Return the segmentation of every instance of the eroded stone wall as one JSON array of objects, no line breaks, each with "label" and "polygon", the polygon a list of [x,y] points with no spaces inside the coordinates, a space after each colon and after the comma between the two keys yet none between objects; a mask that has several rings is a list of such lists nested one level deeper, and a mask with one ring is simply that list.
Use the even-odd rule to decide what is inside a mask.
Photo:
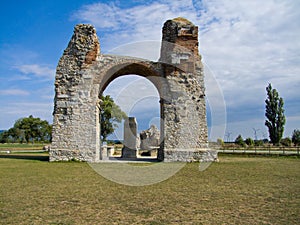
[{"label": "eroded stone wall", "polygon": [[204,77],[203,67],[201,61],[198,49],[198,27],[183,18],[176,18],[165,23],[163,29],[163,39],[160,62],[166,62],[165,68],[165,72],[169,85],[169,97],[170,101],[164,101],[163,111],[164,117],[164,161],[185,161],[203,160],[200,156],[202,151],[208,150],[208,139],[206,117]]},{"label": "eroded stone wall", "polygon": [[55,100],[53,116],[53,125],[52,142],[50,154],[50,161],[61,160],[69,160],[74,159],[86,161],[96,161],[99,155],[100,142],[99,139],[99,119],[98,117],[99,111],[96,103],[98,99],[98,91],[93,84],[93,75],[86,72],[93,62],[95,62],[100,53],[100,45],[94,27],[90,25],[79,24],[75,27],[73,35],[57,66],[55,82]]}]

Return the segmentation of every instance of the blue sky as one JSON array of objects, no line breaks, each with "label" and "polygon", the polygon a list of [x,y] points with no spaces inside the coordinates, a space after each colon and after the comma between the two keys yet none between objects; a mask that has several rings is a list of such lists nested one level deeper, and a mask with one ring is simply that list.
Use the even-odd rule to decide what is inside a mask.
[{"label": "blue sky", "polygon": [[[3,0],[1,5],[0,58],[0,130],[10,128],[18,118],[33,115],[52,122],[55,68],[72,35],[75,24],[88,23],[95,25],[100,40],[101,52],[119,54],[128,53],[134,43],[141,43],[145,48],[151,46],[151,51],[142,57],[152,59],[159,50],[162,24],[168,19],[180,16],[185,17],[199,26],[200,53],[206,68],[206,84],[208,107],[210,111],[209,124],[213,134],[210,138],[215,139],[230,133],[233,140],[239,133],[244,137],[254,137],[253,128],[258,129],[258,138],[268,137],[264,122],[264,101],[266,97],[265,88],[270,82],[285,100],[285,112],[287,120],[285,132],[285,136],[291,136],[293,129],[300,129],[300,107],[299,103],[300,71],[300,1],[290,0],[246,0],[242,1],[220,0],[198,0],[176,1],[172,0],[150,1],[137,0],[129,1],[78,1],[74,0],[64,1],[9,1]],[[157,117],[157,99],[150,94],[142,99],[131,113],[138,118],[140,129],[146,129],[149,123]],[[126,84],[149,87],[149,93],[157,94],[155,89],[146,81],[136,77],[127,78],[123,77],[110,84],[106,92],[112,96],[121,98],[118,94]],[[139,82],[144,82],[142,86]]]}]

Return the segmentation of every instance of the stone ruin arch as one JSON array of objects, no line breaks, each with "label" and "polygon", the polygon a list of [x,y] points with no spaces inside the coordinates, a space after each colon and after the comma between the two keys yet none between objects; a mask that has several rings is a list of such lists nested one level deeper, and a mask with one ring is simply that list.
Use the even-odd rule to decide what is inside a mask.
[{"label": "stone ruin arch", "polygon": [[204,79],[204,73],[198,49],[198,27],[183,18],[177,18],[166,21],[163,27],[163,33],[160,60],[156,62],[132,57],[101,54],[99,41],[95,29],[92,25],[80,24],[75,26],[74,33],[57,66],[55,82],[55,95],[53,119],[52,143],[50,153],[50,161],[70,160],[74,159],[82,161],[93,162],[101,161],[100,145],[99,97],[109,83],[119,76],[131,74],[137,74],[146,78],[154,84],[160,96],[161,126],[161,143],[158,152],[158,159],[162,161],[213,161],[217,159],[217,152],[208,148]]}]

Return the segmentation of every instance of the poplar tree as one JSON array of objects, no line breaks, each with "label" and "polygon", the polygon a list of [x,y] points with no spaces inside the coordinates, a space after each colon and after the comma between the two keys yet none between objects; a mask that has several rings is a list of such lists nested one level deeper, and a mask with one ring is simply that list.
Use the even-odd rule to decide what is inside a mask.
[{"label": "poplar tree", "polygon": [[279,97],[279,95],[276,89],[273,89],[271,84],[269,84],[266,88],[267,94],[267,98],[265,101],[266,105],[266,109],[265,114],[266,118],[265,124],[268,128],[270,140],[274,145],[278,145],[283,135],[285,122],[286,122],[284,112],[284,107],[283,109],[284,103],[283,98]]}]

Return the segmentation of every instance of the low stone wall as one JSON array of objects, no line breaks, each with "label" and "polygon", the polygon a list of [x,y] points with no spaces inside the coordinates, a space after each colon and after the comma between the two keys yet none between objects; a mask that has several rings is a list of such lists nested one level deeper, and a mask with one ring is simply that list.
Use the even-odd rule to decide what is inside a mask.
[{"label": "low stone wall", "polygon": [[187,150],[185,149],[179,150],[181,149],[178,149],[174,150],[165,150],[164,153],[164,161],[167,162],[177,162],[175,161],[182,162],[212,162],[217,161],[218,157],[218,153],[216,150],[206,149],[200,149],[194,150],[196,149],[191,149]]},{"label": "low stone wall", "polygon": [[101,160],[108,160],[110,156],[111,157],[112,157],[114,153],[114,146],[109,146],[105,145],[101,147]]},{"label": "low stone wall", "polygon": [[49,156],[50,162],[55,161],[71,161],[73,160],[80,161],[95,162],[95,154],[94,154],[90,152],[85,152],[77,150],[72,150],[69,149],[65,150],[53,150],[49,151]]}]

